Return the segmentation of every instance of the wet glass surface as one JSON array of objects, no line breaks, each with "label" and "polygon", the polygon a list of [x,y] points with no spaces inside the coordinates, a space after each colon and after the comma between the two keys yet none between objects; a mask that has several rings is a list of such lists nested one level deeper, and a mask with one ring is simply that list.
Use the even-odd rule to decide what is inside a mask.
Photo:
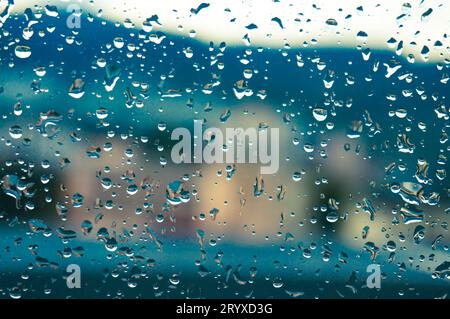
[{"label": "wet glass surface", "polygon": [[[448,90],[450,51],[448,20],[449,5],[444,2],[351,1],[342,7],[326,2],[309,1],[305,6],[282,1],[239,1],[202,3],[169,1],[152,8],[146,1],[93,2],[0,0],[0,233],[0,298],[272,298],[446,298],[449,291],[450,263],[448,248],[449,194],[447,171],[449,113]],[[248,129],[242,160],[225,157],[241,144],[226,134],[228,129]],[[182,156],[173,153],[179,140],[173,136],[179,128],[188,134]]]}]

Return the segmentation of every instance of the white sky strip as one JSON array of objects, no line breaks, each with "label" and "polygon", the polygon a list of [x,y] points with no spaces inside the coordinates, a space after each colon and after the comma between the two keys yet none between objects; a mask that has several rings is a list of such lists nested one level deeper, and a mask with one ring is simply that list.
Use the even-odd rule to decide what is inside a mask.
[{"label": "white sky strip", "polygon": [[[29,6],[52,4],[62,8],[70,4],[79,4],[84,10],[96,16],[101,9],[101,17],[110,21],[123,23],[126,19],[130,19],[136,28],[141,28],[144,20],[157,14],[160,25],[153,22],[154,30],[188,36],[191,31],[195,31],[195,38],[201,41],[219,43],[223,41],[230,45],[245,45],[244,37],[248,38],[252,46],[284,47],[287,45],[292,48],[351,47],[361,46],[373,49],[389,49],[403,55],[413,54],[417,62],[434,61],[449,61],[450,57],[449,35],[450,31],[450,2],[441,0],[419,0],[413,1],[395,0],[362,1],[350,0],[346,1],[306,0],[295,1],[253,0],[203,1],[170,0],[160,1],[138,0],[98,0],[92,1],[50,0],[44,1],[16,0],[14,12],[20,13]],[[428,58],[420,55],[425,45],[429,50]],[[403,50],[397,50],[399,41],[403,41]],[[367,38],[357,36],[361,31],[367,34]],[[3,7],[7,1],[2,0]],[[391,46],[387,43],[391,39]]]}]

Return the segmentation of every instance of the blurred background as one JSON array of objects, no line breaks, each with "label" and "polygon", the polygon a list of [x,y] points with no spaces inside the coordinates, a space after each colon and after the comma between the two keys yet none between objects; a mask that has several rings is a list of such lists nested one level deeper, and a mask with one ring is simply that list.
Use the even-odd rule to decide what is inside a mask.
[{"label": "blurred background", "polygon": [[[450,262],[448,248],[449,184],[446,177],[448,146],[449,108],[447,98],[449,74],[448,5],[430,1],[391,1],[380,5],[349,2],[345,7],[309,1],[302,6],[284,1],[268,1],[257,7],[252,1],[221,3],[119,1],[112,3],[101,1],[0,1],[0,102],[2,119],[0,129],[0,232],[0,297],[5,298],[63,298],[74,297],[118,298],[384,298],[445,298],[449,291]],[[274,175],[260,175],[260,164],[174,164],[171,159],[171,131],[182,126],[193,132],[194,120],[202,120],[207,127],[280,128],[280,170]],[[74,263],[82,268],[82,289],[67,289],[65,268]],[[367,265],[379,264],[383,273],[380,290],[366,287]],[[79,27],[71,28],[67,21],[79,22]]]}]

